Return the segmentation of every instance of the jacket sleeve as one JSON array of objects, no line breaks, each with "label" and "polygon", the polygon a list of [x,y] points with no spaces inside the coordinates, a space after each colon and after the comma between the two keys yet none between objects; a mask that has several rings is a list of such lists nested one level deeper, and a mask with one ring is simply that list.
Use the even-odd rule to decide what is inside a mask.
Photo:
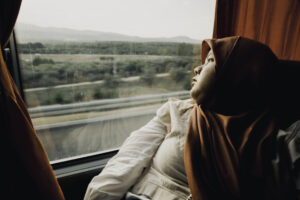
[{"label": "jacket sleeve", "polygon": [[85,200],[112,200],[121,199],[128,190],[136,181],[142,173],[144,169],[148,167],[154,155],[167,133],[167,126],[161,119],[160,115],[167,115],[168,111],[168,106],[166,102],[158,111],[157,115],[143,127],[131,133],[129,137],[125,141],[117,154],[109,160],[107,164],[100,174],[94,177],[88,186],[84,199]]}]

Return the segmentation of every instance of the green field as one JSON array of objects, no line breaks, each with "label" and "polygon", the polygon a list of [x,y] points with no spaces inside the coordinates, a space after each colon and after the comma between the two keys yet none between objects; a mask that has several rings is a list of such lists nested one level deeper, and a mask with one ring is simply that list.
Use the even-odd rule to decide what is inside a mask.
[{"label": "green field", "polygon": [[104,62],[112,62],[110,61],[117,62],[131,61],[138,60],[155,60],[174,59],[179,56],[171,56],[149,55],[120,55],[92,54],[33,54],[35,55],[29,54],[20,54],[20,58],[25,61],[30,61],[34,59],[35,57],[39,57],[45,59],[51,59],[55,62],[66,62],[77,63]]},{"label": "green field", "polygon": [[[128,49],[129,43],[114,43],[116,49],[109,48],[110,43],[100,43],[94,44],[82,43],[52,44],[30,43],[21,45],[20,54],[21,68],[26,101],[29,107],[33,107],[42,105],[63,104],[101,99],[126,97],[157,93],[162,93],[174,91],[186,90],[190,90],[190,81],[192,69],[200,64],[201,60],[198,46],[189,44],[165,43],[135,43],[136,54],[132,54],[132,50]],[[112,50],[119,54],[111,54]],[[147,55],[150,52],[155,55]],[[96,52],[104,52],[100,54]]]}]

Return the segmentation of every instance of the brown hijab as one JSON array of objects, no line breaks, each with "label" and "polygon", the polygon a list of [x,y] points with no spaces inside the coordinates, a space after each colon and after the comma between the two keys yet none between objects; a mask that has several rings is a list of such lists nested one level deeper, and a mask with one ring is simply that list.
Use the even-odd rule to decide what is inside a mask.
[{"label": "brown hijab", "polygon": [[216,63],[216,71],[217,79],[213,94],[206,103],[194,107],[189,124],[189,128],[185,145],[184,156],[185,165],[188,181],[191,191],[194,200],[219,199],[264,199],[266,182],[265,178],[273,152],[271,146],[274,138],[274,134],[277,130],[275,120],[271,112],[270,105],[271,105],[272,68],[277,63],[277,58],[268,47],[256,41],[241,37],[228,37],[220,39],[205,40],[202,45],[202,61],[203,63],[210,49],[213,51]]}]

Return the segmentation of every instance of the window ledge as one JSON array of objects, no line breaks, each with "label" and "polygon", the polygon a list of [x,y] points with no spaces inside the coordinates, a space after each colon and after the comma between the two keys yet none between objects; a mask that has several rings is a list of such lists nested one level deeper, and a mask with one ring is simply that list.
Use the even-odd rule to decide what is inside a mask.
[{"label": "window ledge", "polygon": [[58,179],[71,176],[75,176],[81,174],[89,173],[98,171],[100,172],[104,167],[109,159],[113,156],[118,152],[118,149],[114,149],[104,152],[98,152],[81,156],[80,156],[69,158],[53,161],[50,162],[53,168],[55,174]]}]

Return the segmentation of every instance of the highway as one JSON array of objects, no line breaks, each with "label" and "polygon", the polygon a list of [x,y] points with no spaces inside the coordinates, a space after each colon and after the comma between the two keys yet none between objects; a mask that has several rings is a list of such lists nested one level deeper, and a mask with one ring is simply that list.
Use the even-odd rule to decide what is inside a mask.
[{"label": "highway", "polygon": [[87,102],[59,105],[42,106],[33,108],[29,108],[29,113],[32,118],[52,116],[64,115],[68,114],[79,113],[94,111],[100,111],[113,110],[122,108],[153,104],[158,103],[162,103],[168,100],[168,98],[174,97],[175,98],[184,99],[189,98],[189,91],[180,91],[178,92],[173,92],[162,94],[155,94],[131,97],[112,99],[108,99],[92,101]]},{"label": "highway", "polygon": [[146,124],[155,114],[158,107],[153,105],[160,105],[165,102],[171,97],[174,97],[180,99],[185,99],[189,98],[189,91],[181,91],[172,93],[149,95],[115,99],[100,100],[91,102],[63,105],[46,106],[29,109],[30,114],[33,119],[48,116],[54,117],[78,113],[94,111],[104,111],[113,110],[113,114],[102,115],[98,117],[86,118],[77,120],[67,121],[50,124],[35,126],[36,131],[48,154],[50,160],[54,160],[101,151],[118,148],[129,135],[133,131]]}]

